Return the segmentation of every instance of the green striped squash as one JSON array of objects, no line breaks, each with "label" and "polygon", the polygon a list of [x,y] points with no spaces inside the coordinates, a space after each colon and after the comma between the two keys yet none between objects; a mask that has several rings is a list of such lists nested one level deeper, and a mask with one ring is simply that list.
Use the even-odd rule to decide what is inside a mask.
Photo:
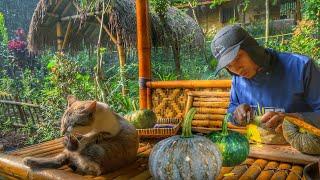
[{"label": "green striped squash", "polygon": [[247,157],[249,153],[249,143],[248,139],[244,136],[237,132],[232,131],[228,131],[227,125],[227,121],[229,114],[225,116],[222,126],[222,131],[220,132],[214,132],[210,133],[207,137],[218,146],[222,154],[223,160],[223,166],[224,166],[228,167],[237,165],[244,161]]}]

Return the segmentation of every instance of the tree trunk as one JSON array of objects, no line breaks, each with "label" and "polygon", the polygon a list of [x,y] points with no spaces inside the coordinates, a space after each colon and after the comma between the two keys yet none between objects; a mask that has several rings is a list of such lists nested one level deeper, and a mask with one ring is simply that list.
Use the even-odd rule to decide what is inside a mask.
[{"label": "tree trunk", "polygon": [[106,94],[104,88],[103,89],[102,84],[101,82],[103,78],[102,61],[103,56],[102,58],[100,51],[101,43],[102,31],[103,27],[103,23],[105,11],[105,5],[103,1],[103,9],[100,26],[99,35],[97,45],[97,53],[96,70],[95,74],[96,88],[100,91],[101,95],[101,100],[106,103],[106,98],[105,100]]},{"label": "tree trunk", "polygon": [[296,2],[296,12],[295,16],[296,20],[295,18],[296,21],[301,21],[302,17],[301,12],[301,2],[302,1],[298,0]]},{"label": "tree trunk", "polygon": [[175,68],[176,74],[178,79],[181,79],[182,75],[181,67],[180,62],[180,50],[179,45],[176,39],[175,39],[173,43],[172,41],[172,48],[175,64]]},{"label": "tree trunk", "polygon": [[127,88],[126,77],[125,68],[126,60],[126,56],[125,49],[122,44],[122,39],[118,32],[117,34],[117,49],[119,61],[120,69],[120,77],[122,85],[122,95],[124,96],[126,95],[128,90],[125,88]]},{"label": "tree trunk", "polygon": [[268,41],[269,31],[269,0],[267,0],[265,1],[266,11],[266,20],[265,35],[265,43],[269,42]]}]

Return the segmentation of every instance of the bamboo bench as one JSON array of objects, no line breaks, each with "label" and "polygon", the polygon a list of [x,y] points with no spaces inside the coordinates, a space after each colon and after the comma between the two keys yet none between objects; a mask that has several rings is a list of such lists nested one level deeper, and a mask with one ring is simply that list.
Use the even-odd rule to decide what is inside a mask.
[{"label": "bamboo bench", "polygon": [[[66,166],[59,169],[49,169],[32,171],[21,163],[22,158],[26,156],[47,157],[54,156],[63,150],[61,139],[54,140],[26,147],[12,152],[8,152],[0,155],[0,177],[2,176],[13,179],[17,178],[20,179],[152,179],[148,169],[148,156],[153,146],[158,140],[150,139],[141,141],[139,149],[137,161],[125,167],[114,172],[97,177],[89,176],[81,176],[72,172],[72,170]],[[303,171],[306,165],[319,161],[320,157],[305,155],[295,150],[289,146],[255,145],[251,145],[249,157],[246,161],[239,165],[234,167],[223,167],[218,178],[219,179],[300,179],[303,175]],[[182,118],[185,111],[192,106],[197,105],[198,101],[203,101],[193,91],[229,92],[232,81],[226,80],[212,80],[210,81],[181,81],[159,82],[151,82],[147,83],[148,91],[148,107],[154,110],[158,117],[165,118]],[[206,128],[216,128],[207,123]],[[221,116],[216,116],[219,120],[221,121]],[[224,110],[221,115],[225,114],[226,110]],[[194,124],[195,131],[198,127]],[[191,102],[190,96],[194,97]],[[199,111],[206,113],[208,111]],[[208,119],[217,119],[208,117]],[[225,101],[227,97],[223,97]],[[201,105],[197,108],[201,109]],[[213,123],[214,126],[218,124]]]}]

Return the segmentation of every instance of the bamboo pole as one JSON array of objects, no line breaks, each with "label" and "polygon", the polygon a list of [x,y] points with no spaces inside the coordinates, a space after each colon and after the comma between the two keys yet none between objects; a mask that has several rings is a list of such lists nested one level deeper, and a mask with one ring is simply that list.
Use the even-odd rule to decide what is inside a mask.
[{"label": "bamboo pole", "polygon": [[[77,15],[66,16],[62,17],[61,20],[62,21],[66,21],[74,19],[79,19],[83,16],[82,15],[76,14]],[[87,17],[100,15],[103,13],[99,11],[95,11],[97,12],[92,12],[84,14],[87,16]]]},{"label": "bamboo pole", "polygon": [[[117,44],[117,39],[106,26],[103,22],[102,24],[103,28],[106,33],[107,33],[114,44]],[[97,16],[95,16],[97,20],[99,23],[100,25],[101,23],[101,18],[100,18]]]},{"label": "bamboo pole", "polygon": [[206,91],[192,91],[188,93],[193,96],[206,97],[220,97],[229,98],[230,96],[230,92],[222,92]]},{"label": "bamboo pole", "polygon": [[146,84],[151,78],[151,62],[150,64],[151,49],[150,32],[149,19],[148,0],[136,0],[136,6],[137,28],[137,47],[138,51],[139,69],[139,97],[140,109],[143,109],[147,108],[147,88]]},{"label": "bamboo pole", "polygon": [[152,89],[151,88],[147,88],[147,105],[148,109],[150,109],[151,110],[153,106],[152,105]]},{"label": "bamboo pole", "polygon": [[265,167],[268,162],[267,160],[261,159],[257,159],[248,169],[240,178],[239,180],[254,179],[256,179],[259,175],[261,172]]},{"label": "bamboo pole", "polygon": [[268,162],[268,163],[260,174],[260,175],[255,179],[260,180],[270,179],[274,174],[279,165],[279,163],[274,161],[272,161]]},{"label": "bamboo pole", "polygon": [[67,28],[66,33],[64,38],[62,46],[62,50],[64,50],[67,44],[67,42],[69,38],[71,30],[71,25],[72,23],[70,19],[67,26]]},{"label": "bamboo pole", "polygon": [[57,39],[57,50],[60,52],[62,49],[63,38],[62,31],[62,25],[60,20],[59,20],[56,25]]},{"label": "bamboo pole", "polygon": [[229,102],[193,102],[193,106],[198,107],[205,107],[220,108],[228,108],[229,106]]},{"label": "bamboo pole", "polygon": [[118,54],[120,69],[120,76],[122,84],[122,95],[124,96],[126,95],[128,90],[125,88],[127,88],[126,83],[126,75],[125,70],[126,58],[125,49],[122,43],[122,40],[119,32],[117,32],[117,43],[116,45]]},{"label": "bamboo pole", "polygon": [[147,83],[147,87],[154,88],[230,88],[231,86],[231,80],[181,80],[179,81],[155,81],[149,82]]}]

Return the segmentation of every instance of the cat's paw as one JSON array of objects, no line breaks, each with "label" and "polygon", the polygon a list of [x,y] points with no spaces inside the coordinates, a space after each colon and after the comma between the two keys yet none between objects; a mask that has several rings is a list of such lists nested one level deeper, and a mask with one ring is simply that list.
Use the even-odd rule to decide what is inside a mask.
[{"label": "cat's paw", "polygon": [[88,169],[86,173],[87,175],[100,176],[102,173],[101,169],[96,167],[92,167],[88,168]]},{"label": "cat's paw", "polygon": [[33,168],[38,167],[38,163],[34,158],[30,157],[27,157],[23,159],[23,163],[27,166],[30,166],[28,167]]}]

